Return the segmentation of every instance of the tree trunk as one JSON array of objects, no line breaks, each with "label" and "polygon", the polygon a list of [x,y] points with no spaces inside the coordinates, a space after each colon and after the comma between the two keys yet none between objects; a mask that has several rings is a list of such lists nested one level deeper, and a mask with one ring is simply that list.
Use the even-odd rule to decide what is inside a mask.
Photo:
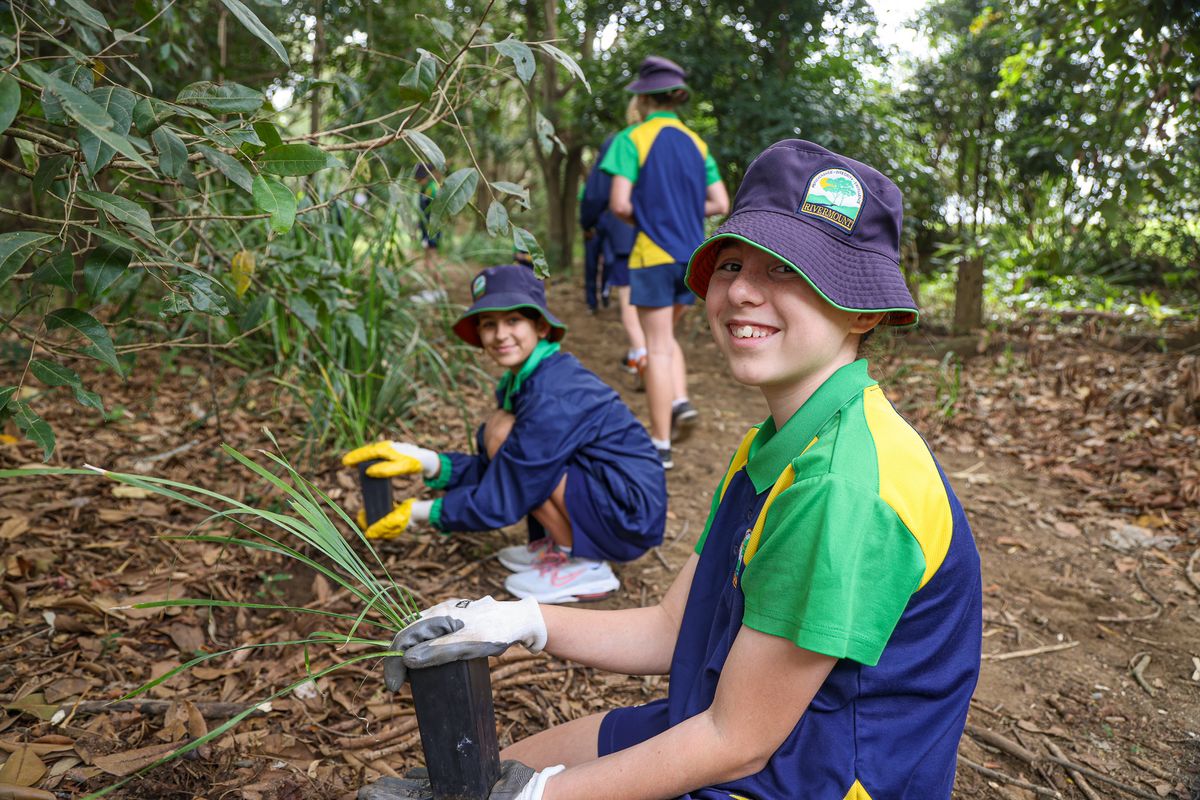
[{"label": "tree trunk", "polygon": [[[314,31],[313,64],[313,78],[315,82],[320,80],[325,49],[324,0],[315,0],[314,5],[315,26]],[[315,134],[321,130],[321,111],[320,88],[315,85],[312,90],[311,99],[310,134]]]},{"label": "tree trunk", "polygon": [[958,266],[955,296],[955,307],[953,328],[955,333],[966,333],[979,329],[983,322],[983,299],[984,265],[982,257],[977,255],[971,258],[959,261]]}]

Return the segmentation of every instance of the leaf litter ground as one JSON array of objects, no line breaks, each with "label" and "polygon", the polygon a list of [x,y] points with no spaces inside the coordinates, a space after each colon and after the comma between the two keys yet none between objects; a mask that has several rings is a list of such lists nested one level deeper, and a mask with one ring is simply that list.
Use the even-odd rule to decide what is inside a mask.
[{"label": "leaf litter ground", "polygon": [[[1016,330],[969,342],[918,333],[886,345],[874,368],[898,406],[931,442],[967,508],[984,561],[985,659],[961,753],[955,797],[1197,797],[1200,762],[1200,464],[1200,367],[1194,352],[1161,353],[1085,327],[1071,330]],[[0,548],[5,572],[0,592],[0,785],[30,787],[28,797],[76,797],[136,770],[304,674],[301,651],[247,650],[208,662],[123,705],[107,702],[196,655],[236,645],[303,638],[316,623],[279,612],[226,609],[144,610],[121,608],[135,602],[180,597],[209,597],[356,612],[345,593],[267,553],[182,544],[162,537],[188,533],[199,520],[193,511],[98,478],[8,480],[0,485]],[[120,797],[349,798],[364,781],[402,773],[422,760],[410,697],[385,693],[377,663],[350,665],[246,721],[230,735],[119,790]],[[49,420],[59,435],[58,464],[142,471],[217,489],[251,503],[271,500],[216,450],[222,440],[244,451],[268,445],[261,426],[269,426],[285,448],[301,448],[304,410],[273,398],[266,383],[185,358],[158,374],[143,367],[128,384],[103,374],[86,378],[119,413],[106,423],[64,401]],[[617,567],[623,591],[598,606],[621,607],[653,601],[664,591],[702,529],[711,493],[743,431],[766,414],[760,397],[729,380],[698,313],[680,329],[691,370],[690,394],[703,416],[691,440],[677,448],[666,543],[637,562]],[[495,662],[492,673],[501,743],[604,708],[647,701],[666,692],[665,678],[615,676],[516,649]],[[454,596],[503,595],[504,570],[491,555],[526,535],[520,525],[492,536],[411,535],[382,547],[387,567],[424,605]],[[575,281],[553,284],[550,303],[572,326],[564,345],[619,390],[644,420],[644,399],[619,367],[624,345],[614,309],[587,316]],[[469,434],[458,409],[431,406],[411,425],[414,438],[428,446],[463,449]],[[360,505],[354,478],[331,453],[307,472],[352,513]],[[34,463],[33,445],[0,444],[0,469]],[[314,670],[351,653],[313,652]],[[491,399],[481,391],[468,404],[481,417]],[[397,497],[420,488],[396,481]]]}]

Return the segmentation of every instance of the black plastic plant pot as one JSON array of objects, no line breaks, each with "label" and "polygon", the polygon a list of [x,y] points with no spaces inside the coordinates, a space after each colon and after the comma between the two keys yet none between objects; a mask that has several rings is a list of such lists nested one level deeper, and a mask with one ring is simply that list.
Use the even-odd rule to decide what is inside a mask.
[{"label": "black plastic plant pot", "polygon": [[393,499],[390,479],[369,477],[366,473],[367,468],[376,463],[380,463],[379,459],[360,463],[359,468],[360,487],[362,492],[365,514],[368,525],[374,524],[393,510]]},{"label": "black plastic plant pot", "polygon": [[487,657],[482,657],[409,672],[418,725],[434,800],[486,800],[500,773],[500,761]]},{"label": "black plastic plant pot", "polygon": [[385,776],[358,791],[358,800],[487,800],[500,772],[499,753],[487,657],[408,671],[426,767],[422,770],[413,770],[403,779]]}]

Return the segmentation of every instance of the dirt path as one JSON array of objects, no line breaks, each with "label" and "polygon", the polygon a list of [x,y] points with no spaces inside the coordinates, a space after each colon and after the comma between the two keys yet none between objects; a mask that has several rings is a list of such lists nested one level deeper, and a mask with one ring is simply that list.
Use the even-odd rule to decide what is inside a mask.
[{"label": "dirt path", "polygon": [[[894,400],[931,441],[972,519],[985,570],[985,663],[970,722],[983,732],[963,739],[963,761],[955,797],[1033,798],[998,775],[1057,790],[1065,798],[1086,797],[1060,766],[1044,761],[1031,765],[986,743],[988,730],[1043,757],[1053,744],[1071,761],[1090,772],[1091,797],[1197,797],[1200,733],[1200,588],[1186,568],[1200,541],[1200,471],[1192,357],[1110,352],[1092,340],[1030,335],[997,339],[958,370],[942,357],[942,342],[919,335],[884,353],[876,369]],[[313,605],[357,614],[343,594],[271,556],[184,545],[161,536],[188,533],[199,517],[155,498],[117,496],[103,480],[22,481],[0,483],[0,707],[0,753],[20,752],[48,770],[32,782],[66,797],[79,796],[220,720],[227,706],[253,703],[303,674],[304,655],[295,651],[246,651],[216,659],[151,691],[159,707],[113,710],[86,704],[115,698],[200,652],[300,637],[313,629],[308,620],[270,610],[137,612],[124,608],[132,601],[178,595]],[[401,771],[421,760],[408,699],[383,693],[377,666],[368,662],[320,679],[316,696],[282,699],[192,760],[174,762],[117,795],[124,797],[350,798],[364,780]],[[61,439],[56,464],[138,467],[263,503],[267,496],[215,450],[221,440],[245,450],[266,445],[260,427],[268,425],[290,449],[303,429],[303,409],[279,403],[265,383],[242,386],[242,377],[225,369],[215,374],[223,434],[218,437],[206,368],[185,358],[161,370],[143,369],[126,385],[101,375],[85,377],[115,412],[106,423],[65,404],[49,417]],[[664,590],[702,530],[711,492],[743,432],[766,414],[761,398],[727,378],[698,313],[682,329],[691,369],[691,396],[703,415],[694,437],[677,451],[666,543],[658,551],[618,570],[624,590],[601,606],[650,603]],[[517,738],[595,710],[662,696],[666,679],[614,676],[513,652],[493,669],[501,740]],[[426,604],[453,596],[503,595],[504,569],[488,556],[525,536],[520,526],[493,536],[410,535],[380,548],[387,566]],[[614,309],[588,316],[575,280],[552,285],[550,305],[572,326],[565,345],[620,391],[644,421],[644,400],[618,365],[624,347]],[[430,408],[414,424],[423,444],[463,449],[467,435],[455,410]],[[331,455],[315,479],[351,511],[359,504],[354,480]],[[0,444],[0,468],[34,462],[31,445]],[[491,399],[482,391],[470,404],[481,416]],[[340,658],[339,653],[311,653],[315,666]],[[396,482],[399,496],[421,488]],[[61,706],[70,717],[49,721]]]}]

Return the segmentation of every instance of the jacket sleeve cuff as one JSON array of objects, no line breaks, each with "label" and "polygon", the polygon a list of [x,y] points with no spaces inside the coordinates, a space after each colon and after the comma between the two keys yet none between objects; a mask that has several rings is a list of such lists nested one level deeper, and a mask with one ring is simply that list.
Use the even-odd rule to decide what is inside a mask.
[{"label": "jacket sleeve cuff", "polygon": [[[453,467],[451,459],[445,453],[439,453],[438,457],[440,464],[440,469],[437,475],[432,478],[425,478],[425,483],[429,488],[438,489],[444,489],[450,484]],[[440,509],[440,499],[439,504],[434,507]]]},{"label": "jacket sleeve cuff", "polygon": [[443,498],[437,498],[433,503],[430,509],[428,523],[441,534],[449,533],[442,528],[441,519],[443,507]]}]

